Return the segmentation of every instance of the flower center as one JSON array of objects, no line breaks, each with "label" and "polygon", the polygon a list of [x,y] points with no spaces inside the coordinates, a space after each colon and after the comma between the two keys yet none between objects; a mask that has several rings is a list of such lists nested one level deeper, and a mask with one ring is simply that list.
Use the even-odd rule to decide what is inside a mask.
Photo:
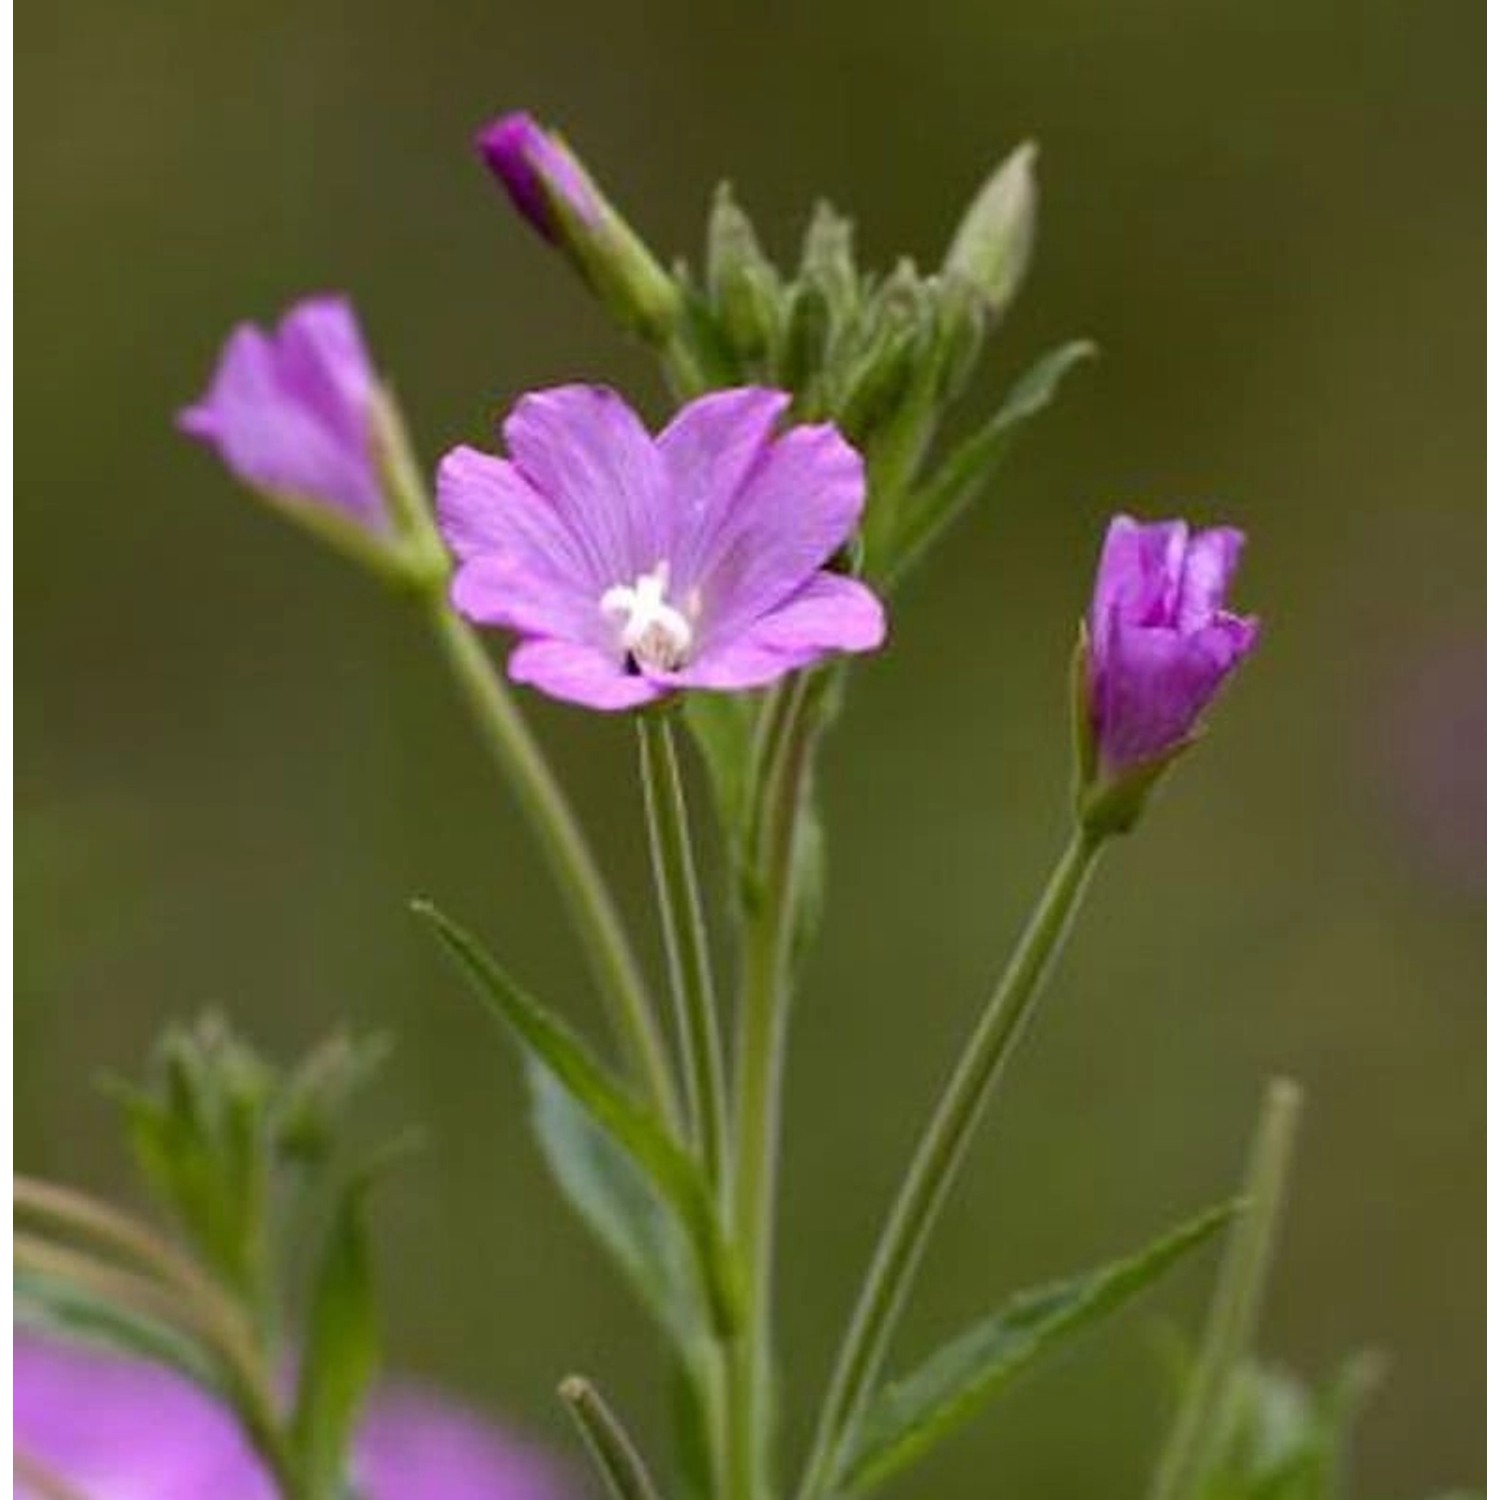
[{"label": "flower center", "polygon": [[662,559],[650,573],[640,575],[632,585],[614,585],[602,595],[599,606],[602,613],[617,624],[619,646],[633,662],[662,671],[678,670],[686,660],[693,642],[693,627],[688,616],[666,601],[669,584],[669,564]]}]

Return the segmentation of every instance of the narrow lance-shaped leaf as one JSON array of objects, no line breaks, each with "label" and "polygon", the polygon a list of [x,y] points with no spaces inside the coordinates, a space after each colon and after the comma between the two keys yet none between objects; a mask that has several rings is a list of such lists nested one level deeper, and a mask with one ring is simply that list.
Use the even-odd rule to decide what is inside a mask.
[{"label": "narrow lance-shaped leaf", "polygon": [[1091,1328],[1161,1276],[1181,1258],[1217,1233],[1238,1209],[1235,1203],[1214,1209],[1161,1238],[1142,1251],[1075,1278],[1018,1294],[1001,1310],[939,1350],[909,1376],[890,1384],[877,1398],[848,1447],[835,1493],[846,1496],[864,1492],[911,1464],[1011,1382],[1064,1341]]},{"label": "narrow lance-shaped leaf", "polygon": [[519,1038],[531,1056],[547,1069],[640,1168],[679,1217],[696,1253],[711,1316],[718,1331],[731,1332],[739,1324],[741,1296],[740,1280],[719,1223],[714,1201],[696,1164],[641,1103],[626,1091],[567,1029],[512,981],[477,941],[428,903],[415,903],[415,909],[430,921],[469,979],[476,992]]},{"label": "narrow lance-shaped leaf", "polygon": [[1049,404],[1064,376],[1078,363],[1095,355],[1096,347],[1088,341],[1073,341],[1045,355],[1026,372],[1012,388],[996,413],[980,430],[963,443],[915,493],[901,515],[894,544],[879,561],[881,571],[891,577],[907,569],[980,493],[1009,447],[1021,425]]},{"label": "narrow lance-shaped leaf", "polygon": [[365,1208],[368,1179],[363,1175],[345,1189],[338,1202],[315,1275],[301,1376],[291,1434],[300,1470],[313,1500],[334,1500],[342,1494],[347,1456],[367,1390],[378,1365],[379,1347],[375,1298]]},{"label": "narrow lance-shaped leaf", "polygon": [[562,1193],[622,1269],[643,1302],[684,1355],[708,1336],[696,1295],[691,1251],[678,1222],[664,1207],[639,1167],[541,1062],[528,1057],[526,1074],[532,1101],[532,1124],[545,1158]]}]

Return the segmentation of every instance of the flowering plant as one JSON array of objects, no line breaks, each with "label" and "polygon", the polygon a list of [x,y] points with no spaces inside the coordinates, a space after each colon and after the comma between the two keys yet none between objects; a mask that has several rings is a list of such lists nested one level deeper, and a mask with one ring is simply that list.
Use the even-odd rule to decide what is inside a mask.
[{"label": "flowering plant", "polygon": [[[988,487],[1017,433],[1091,349],[1075,341],[1041,358],[974,432],[951,441],[948,418],[1027,271],[1036,211],[1033,151],[1022,146],[982,185],[934,274],[903,261],[883,276],[858,265],[850,222],[824,204],[813,213],[795,273],[777,268],[727,188],[713,201],[703,270],[666,269],[559,136],[516,114],[483,129],[477,149],[525,220],[573,267],[613,321],[659,359],[674,410],[654,430],[613,390],[579,383],[521,395],[488,448],[453,448],[429,486],[347,301],[325,296],[299,303],[270,334],[246,325],[229,339],[206,394],[179,418],[246,486],[392,587],[431,633],[550,865],[619,1045],[605,1061],[449,915],[417,907],[474,991],[521,1047],[542,1151],[562,1190],[658,1322],[683,1410],[679,1453],[647,1456],[591,1381],[569,1375],[559,1391],[617,1500],[831,1500],[874,1492],[1051,1352],[1092,1327],[1219,1234],[1228,1240],[1215,1301],[1151,1487],[1154,1500],[1332,1496],[1348,1388],[1317,1399],[1252,1362],[1255,1315],[1290,1155],[1298,1091],[1272,1083],[1242,1191],[1109,1264],[1015,1295],[912,1370],[891,1379],[886,1357],[931,1232],[997,1083],[1014,1057],[1103,851],[1138,824],[1163,776],[1200,737],[1206,711],[1255,646],[1258,625],[1227,605],[1243,539],[1235,529],[1119,517],[1109,526],[1076,657],[1072,836],[929,1114],[852,1304],[807,1450],[794,1469],[780,1439],[774,1307],[781,1081],[799,957],[817,930],[824,862],[817,793],[820,755],[863,658],[899,632],[898,587]],[[18,1183],[18,1307],[29,1326],[146,1362],[122,1366],[27,1335],[17,1348],[19,1473],[36,1496],[172,1493],[317,1500],[553,1496],[568,1480],[444,1405],[381,1388],[366,1194],[391,1151],[355,1151],[349,1102],[379,1063],[379,1049],[339,1038],[283,1072],[212,1020],[166,1037],[145,1086],[118,1090],[143,1176],[180,1231],[177,1238],[50,1182]],[[640,961],[567,797],[529,731],[511,684],[634,721],[664,960],[659,980]],[[734,982],[710,940],[699,836],[711,820],[726,862]],[[686,744],[705,767],[711,805],[691,808],[681,764]],[[90,1447],[81,1428],[134,1429],[154,1410],[159,1431]],[[481,631],[508,638],[502,675]]]}]

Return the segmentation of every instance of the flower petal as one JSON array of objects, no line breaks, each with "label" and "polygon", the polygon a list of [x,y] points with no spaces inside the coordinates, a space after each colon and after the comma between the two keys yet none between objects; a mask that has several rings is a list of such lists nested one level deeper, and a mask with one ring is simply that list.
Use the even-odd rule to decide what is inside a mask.
[{"label": "flower petal", "polygon": [[442,1397],[408,1385],[377,1391],[363,1420],[354,1465],[358,1493],[367,1500],[556,1500],[564,1491],[556,1464]]},{"label": "flower petal", "polygon": [[732,691],[759,687],[835,652],[869,652],[882,644],[886,630],[885,612],[878,598],[858,580],[823,572],[772,612],[763,616],[736,637],[706,651],[671,680],[685,686]]},{"label": "flower petal", "polygon": [[559,639],[540,638],[521,642],[511,653],[507,668],[509,677],[515,682],[531,685],[550,696],[591,708],[613,712],[639,706],[669,693],[670,685],[627,672],[624,665],[602,650]]},{"label": "flower petal", "polygon": [[[154,1500],[200,1500],[209,1495],[231,1500],[274,1500],[276,1491],[230,1415],[187,1381],[159,1367],[16,1330],[13,1345],[13,1429],[15,1449],[86,1496],[150,1496]],[[22,1479],[17,1488],[22,1500],[42,1500]]]},{"label": "flower petal", "polygon": [[706,550],[719,533],[752,469],[765,452],[774,429],[791,402],[788,393],[761,387],[747,387],[709,393],[685,405],[655,440],[678,514],[677,550],[670,559],[672,575],[690,584],[703,577]]},{"label": "flower petal", "polygon": [[701,590],[707,647],[729,641],[807,582],[853,533],[864,501],[864,470],[861,458],[832,425],[797,427],[771,445],[751,472],[703,549],[703,572],[695,582]]},{"label": "flower petal", "polygon": [[676,519],[668,498],[661,458],[640,419],[615,392],[598,386],[571,385],[523,396],[503,423],[503,435],[518,469],[564,521],[588,561],[591,575],[607,584],[631,583],[671,555]]},{"label": "flower petal", "polygon": [[1127,515],[1117,515],[1110,523],[1101,554],[1089,631],[1096,644],[1104,640],[1110,619],[1117,611],[1124,624],[1140,626],[1170,626],[1175,620],[1183,561],[1188,545],[1188,528],[1185,522],[1141,523]]},{"label": "flower petal", "polygon": [[276,336],[281,378],[287,397],[315,413],[327,429],[357,450],[369,445],[369,424],[376,394],[373,367],[350,303],[340,295],[311,297],[293,307],[281,321]]},{"label": "flower petal", "polygon": [[222,352],[207,394],[178,415],[179,430],[212,445],[239,479],[278,500],[334,507],[373,530],[389,525],[370,429],[378,386],[349,303],[335,296],[301,302],[289,312],[273,337],[246,323],[233,331]]},{"label": "flower petal", "polygon": [[1183,567],[1178,613],[1178,627],[1185,631],[1196,631],[1212,621],[1221,609],[1236,572],[1245,537],[1242,531],[1229,527],[1207,529],[1193,537],[1189,542]]},{"label": "flower petal", "polygon": [[555,637],[602,651],[610,645],[608,625],[596,602],[507,554],[491,553],[477,556],[459,566],[449,587],[450,603],[459,614],[477,625],[509,629],[525,635]]},{"label": "flower petal", "polygon": [[1258,621],[1223,615],[1212,624],[1185,637],[1170,629],[1142,628],[1117,621],[1109,637],[1107,667],[1096,683],[1096,710],[1102,759],[1112,772],[1156,758],[1176,747],[1193,732],[1204,710],[1241,659],[1252,649],[1258,634]]}]

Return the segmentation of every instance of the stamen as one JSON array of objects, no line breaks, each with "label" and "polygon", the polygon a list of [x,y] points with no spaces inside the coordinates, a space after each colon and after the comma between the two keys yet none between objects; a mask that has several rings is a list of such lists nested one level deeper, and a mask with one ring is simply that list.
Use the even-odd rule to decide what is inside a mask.
[{"label": "stamen", "polygon": [[632,585],[615,585],[605,591],[600,600],[600,609],[605,616],[619,621],[619,643],[622,650],[632,661],[663,671],[677,670],[685,662],[693,642],[693,628],[687,616],[666,601],[670,573],[668,561],[662,559],[650,573],[639,576]]}]

